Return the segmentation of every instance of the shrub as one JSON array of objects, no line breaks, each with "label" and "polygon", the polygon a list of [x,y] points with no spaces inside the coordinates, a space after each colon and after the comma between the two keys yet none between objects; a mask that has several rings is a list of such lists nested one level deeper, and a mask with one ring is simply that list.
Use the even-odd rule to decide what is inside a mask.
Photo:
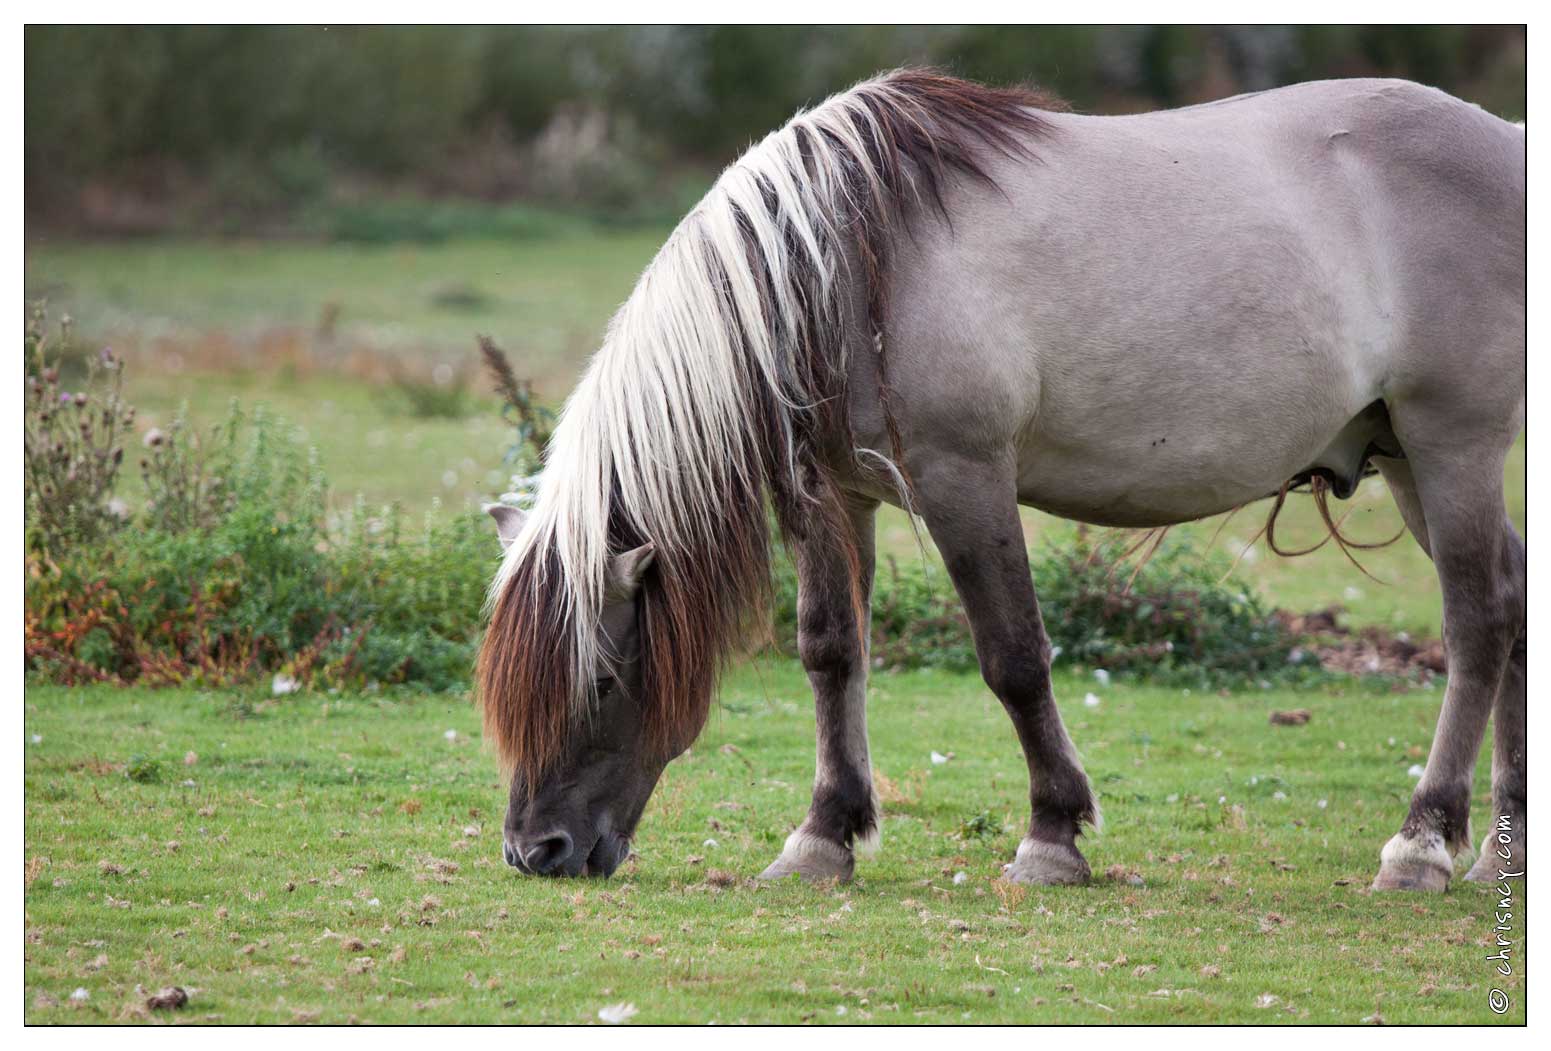
[{"label": "shrub", "polygon": [[[439,691],[465,686],[479,629],[484,590],[499,550],[483,515],[467,514],[444,521],[431,514],[419,530],[406,530],[395,508],[373,515],[361,503],[331,524],[327,515],[326,481],[315,454],[299,445],[293,429],[261,411],[245,416],[236,407],[202,444],[182,412],[167,429],[149,432],[141,468],[149,498],[129,528],[98,532],[91,543],[78,543],[83,515],[33,522],[33,508],[44,504],[28,476],[29,529],[43,539],[28,549],[26,584],[26,659],[32,672],[62,683],[226,684],[252,681],[277,672],[301,684],[353,687],[392,683]],[[104,490],[87,491],[93,502],[112,490],[110,477]]]},{"label": "shrub", "polygon": [[[76,391],[66,389],[61,378],[60,353],[52,348],[42,307],[37,305],[29,314],[24,345],[27,370],[24,406],[24,478],[29,550],[60,551],[104,537],[120,525],[121,510],[110,502],[123,457],[123,443],[133,422],[133,411],[122,399],[122,368],[108,349],[86,358],[85,375]],[[60,351],[71,347],[68,318],[59,328]]]},{"label": "shrub", "polygon": [[[1055,665],[1094,668],[1182,685],[1227,686],[1305,678],[1318,673],[1290,659],[1297,639],[1243,583],[1225,577],[1221,559],[1206,556],[1183,541],[1167,542],[1135,573],[1113,544],[1096,544],[1082,536],[1047,543],[1031,552],[1031,564]],[[879,565],[873,593],[872,655],[875,666],[886,668],[938,667],[958,671],[974,671],[978,664],[967,620],[947,574],[940,565],[900,564],[890,556]],[[777,647],[794,653],[797,581],[789,563],[782,561],[776,571],[775,636]]]},{"label": "shrub", "polygon": [[1044,547],[1032,561],[1053,644],[1061,648],[1061,659],[1076,665],[1144,676],[1157,681],[1207,685],[1233,685],[1303,677],[1304,671],[1290,659],[1297,640],[1244,582],[1227,575],[1225,559],[1203,553],[1187,541],[1164,542],[1139,570],[1113,559],[1114,547],[1097,546],[1081,537]]},{"label": "shrub", "polygon": [[231,482],[231,472],[236,468],[234,447],[243,421],[235,401],[230,408],[226,424],[214,432],[215,448],[207,451],[188,419],[186,404],[177,412],[167,430],[151,429],[144,438],[145,455],[140,459],[140,469],[147,496],[143,511],[147,524],[166,533],[179,533],[194,529],[209,529],[235,508],[236,498]]}]

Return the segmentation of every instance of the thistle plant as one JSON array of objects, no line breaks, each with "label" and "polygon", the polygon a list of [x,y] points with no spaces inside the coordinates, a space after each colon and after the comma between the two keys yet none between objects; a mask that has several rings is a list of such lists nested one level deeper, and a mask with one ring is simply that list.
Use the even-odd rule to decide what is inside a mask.
[{"label": "thistle plant", "polygon": [[480,351],[503,403],[502,416],[515,430],[514,442],[508,449],[505,459],[513,468],[511,491],[501,494],[500,501],[526,508],[531,507],[555,421],[554,413],[535,400],[531,380],[517,378],[504,351],[488,337],[480,336],[479,342]]},{"label": "thistle plant", "polygon": [[187,404],[182,405],[166,428],[152,428],[143,439],[145,449],[139,463],[147,498],[144,510],[148,524],[171,534],[212,527],[234,508],[236,499],[228,473],[235,458],[234,448],[242,425],[242,417],[234,398],[225,423],[213,430],[214,450],[206,448],[189,418]]},{"label": "thistle plant", "polygon": [[40,303],[30,310],[25,335],[27,371],[24,416],[24,471],[27,526],[30,546],[50,553],[98,540],[121,524],[126,512],[111,497],[124,454],[124,443],[134,424],[134,410],[122,400],[123,363],[107,348],[86,359],[86,374],[76,390],[67,388],[59,367],[60,352],[70,347],[71,323],[68,316],[61,319],[55,340],[50,338],[45,310]]}]

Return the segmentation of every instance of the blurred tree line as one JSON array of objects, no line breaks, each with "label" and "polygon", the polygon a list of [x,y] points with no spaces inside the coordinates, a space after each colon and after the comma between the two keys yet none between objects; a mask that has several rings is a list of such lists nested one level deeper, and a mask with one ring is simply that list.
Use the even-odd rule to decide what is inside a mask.
[{"label": "blurred tree line", "polygon": [[991,82],[1032,81],[1088,112],[1122,112],[1185,104],[1312,78],[1397,75],[1438,86],[1514,120],[1525,117],[1525,32],[1523,27],[857,27],[419,28],[135,27],[28,27],[25,39],[25,184],[29,216],[45,224],[120,231],[185,227],[228,230],[285,229],[309,209],[382,196],[538,202],[620,219],[674,215],[720,166],[796,110],[879,70],[902,64],[932,64]]}]

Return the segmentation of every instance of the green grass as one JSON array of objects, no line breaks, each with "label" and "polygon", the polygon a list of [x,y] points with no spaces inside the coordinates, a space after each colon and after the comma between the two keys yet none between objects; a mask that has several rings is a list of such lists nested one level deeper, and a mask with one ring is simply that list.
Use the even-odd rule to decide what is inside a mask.
[{"label": "green grass", "polygon": [[[338,308],[335,343],[347,347],[353,343],[414,358],[473,354],[475,333],[489,333],[523,362],[527,374],[563,381],[596,346],[608,320],[665,237],[665,228],[626,232],[579,231],[564,236],[507,242],[479,239],[428,245],[347,245],[294,242],[131,241],[96,243],[30,243],[26,259],[27,299],[47,298],[52,313],[70,312],[83,331],[112,339],[128,352],[176,342],[204,350],[246,347],[279,330],[313,331],[328,306]],[[327,348],[311,348],[321,359],[329,356]]]},{"label": "green grass", "polygon": [[[1126,869],[1087,888],[1014,891],[994,882],[1025,817],[1026,774],[1005,715],[976,678],[922,672],[875,679],[870,708],[875,763],[903,792],[885,807],[883,848],[849,887],[761,886],[744,880],[770,860],[805,808],[812,771],[812,703],[800,668],[782,661],[736,670],[704,737],[668,770],[638,832],[639,857],[608,882],[522,879],[498,858],[504,795],[466,699],[242,693],[29,689],[26,707],[26,1016],[31,1023],[132,1020],[145,991],[175,983],[193,991],[178,1021],[589,1022],[605,1004],[634,1002],[641,1022],[1356,1022],[1377,1013],[1390,1023],[1488,1022],[1490,893],[1465,883],[1436,898],[1367,893],[1380,845],[1398,826],[1436,715],[1437,692],[1253,692],[1222,696],[1115,684],[1094,709],[1080,703],[1093,682],[1061,678],[1057,695],[1105,808],[1105,832],[1084,845],[1095,870]],[[1268,711],[1307,706],[1314,719],[1299,729],[1268,726]],[[957,832],[981,813],[1006,831],[965,842]],[[1523,985],[1499,979],[1513,1001],[1506,1022],[1524,1020]],[[1482,759],[1475,819],[1485,821],[1486,761]],[[160,779],[127,778],[129,764]]]},{"label": "green grass", "polygon": [[[416,418],[404,411],[387,389],[336,376],[320,375],[301,382],[272,373],[182,374],[157,382],[131,372],[127,384],[141,427],[164,426],[184,404],[203,429],[222,420],[233,397],[246,409],[261,404],[301,429],[304,443],[318,448],[331,484],[331,506],[343,510],[360,494],[370,508],[398,502],[415,519],[438,501],[453,510],[478,506],[507,489],[512,472],[503,459],[512,440],[512,429],[501,420],[497,403],[488,397],[475,400],[472,414],[462,419]],[[137,466],[126,471],[126,495],[137,499],[141,488]]]}]

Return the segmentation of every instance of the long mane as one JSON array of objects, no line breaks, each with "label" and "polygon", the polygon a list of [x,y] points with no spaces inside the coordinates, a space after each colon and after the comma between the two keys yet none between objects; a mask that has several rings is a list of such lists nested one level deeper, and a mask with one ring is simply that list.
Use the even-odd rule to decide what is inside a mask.
[{"label": "long mane", "polygon": [[[670,236],[609,326],[604,341],[566,405],[552,440],[533,512],[509,550],[490,590],[491,617],[475,675],[486,731],[506,765],[533,784],[557,757],[575,720],[585,716],[599,652],[599,626],[609,556],[650,540],[657,556],[641,588],[643,704],[647,729],[659,746],[688,742],[703,724],[721,665],[768,591],[770,551],[767,501],[785,532],[819,520],[844,541],[837,490],[820,456],[824,449],[854,450],[845,418],[846,323],[881,331],[889,246],[918,207],[942,210],[944,182],[954,175],[986,180],[985,151],[1024,156],[1049,126],[1038,110],[1053,108],[1047,99],[1024,90],[989,88],[923,70],[900,70],[869,80],[792,119],[736,160]],[[864,287],[867,318],[853,318],[847,297]]]}]

